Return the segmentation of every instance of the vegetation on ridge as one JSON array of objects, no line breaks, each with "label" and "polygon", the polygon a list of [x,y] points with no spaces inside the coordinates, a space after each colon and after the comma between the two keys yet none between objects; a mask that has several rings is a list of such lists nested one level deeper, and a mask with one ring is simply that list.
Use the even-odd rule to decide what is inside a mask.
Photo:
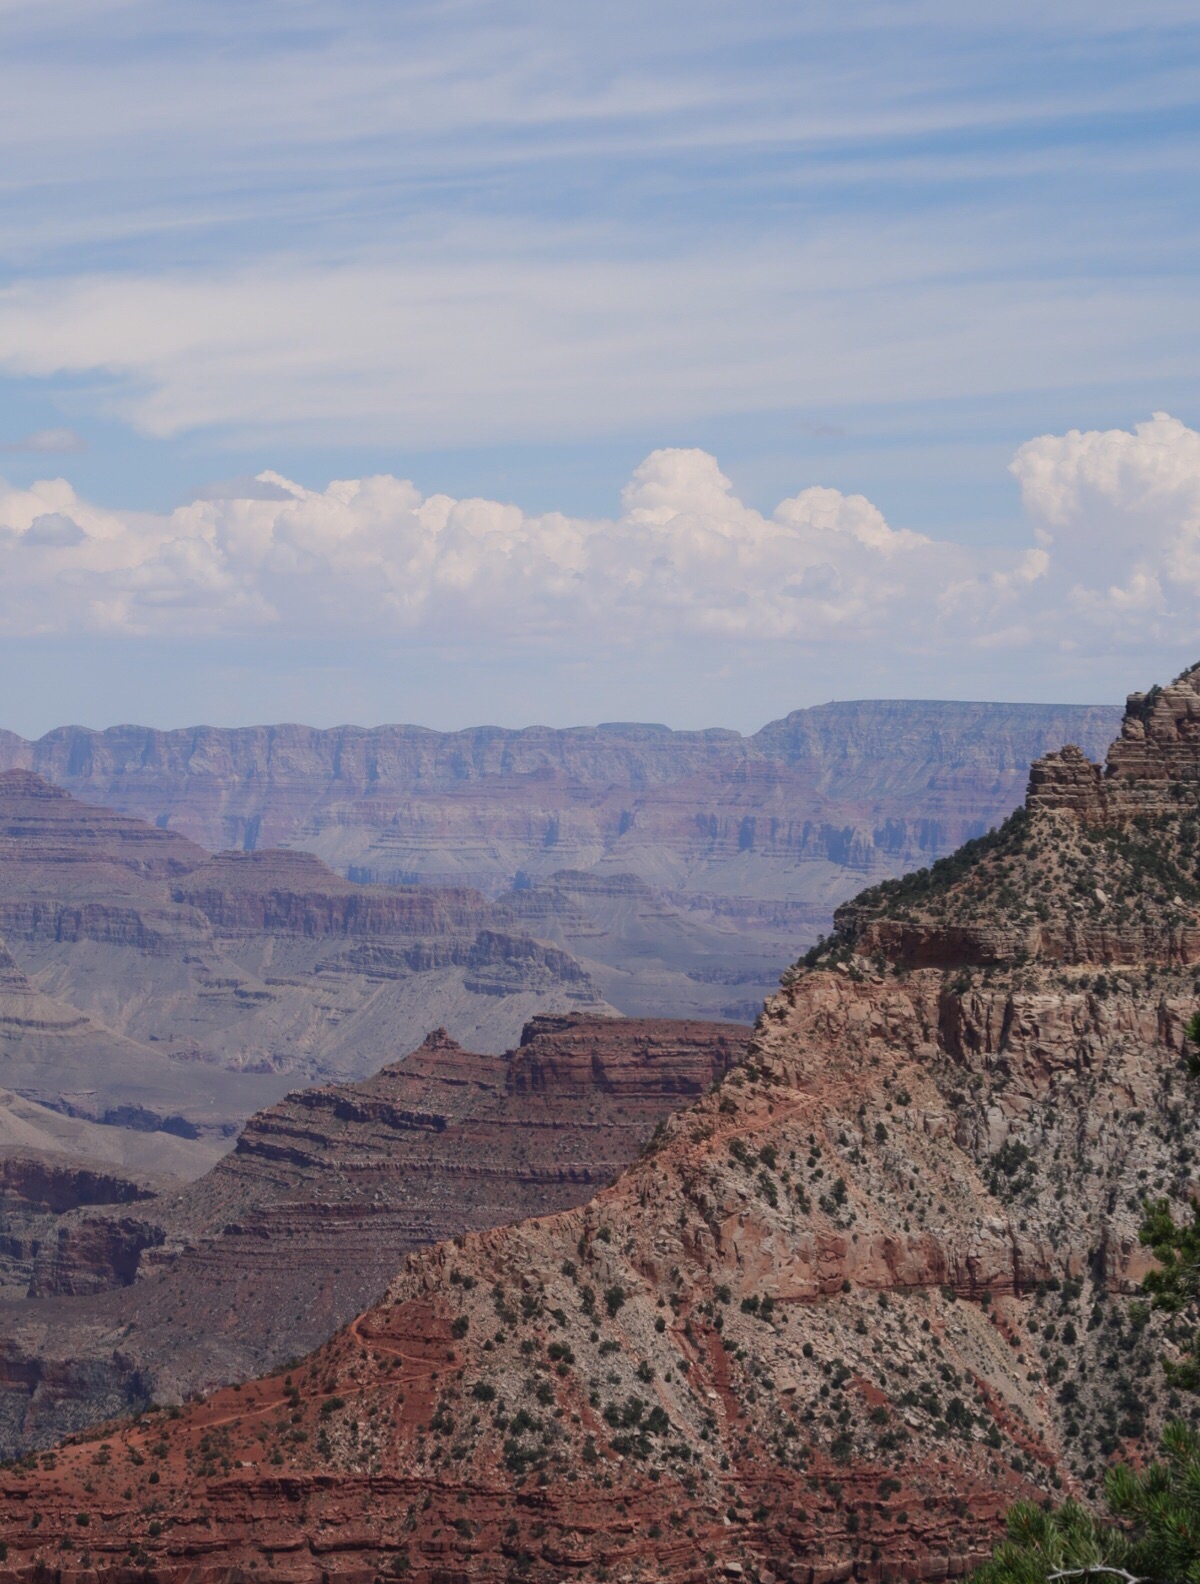
[{"label": "vegetation on ridge", "polygon": [[[1139,1471],[1122,1462],[1106,1471],[1104,1490],[1107,1515],[1093,1513],[1071,1500],[1056,1508],[1019,1502],[1007,1516],[1007,1538],[974,1577],[974,1584],[1046,1584],[1046,1580],[1123,1578],[1131,1584],[1156,1584],[1160,1581],[1200,1581],[1200,1433],[1178,1418],[1163,1427],[1159,1460]],[[1141,1283],[1151,1308],[1196,1322],[1200,1300],[1200,1199],[1193,1194],[1190,1220],[1177,1221],[1166,1196],[1149,1201],[1138,1238],[1158,1262]],[[1200,1330],[1187,1339],[1175,1335],[1180,1355],[1159,1360],[1173,1393],[1200,1394]],[[1200,1015],[1197,1011],[1187,1023],[1185,1063],[1192,1078],[1200,1077]],[[1145,1319],[1150,1311],[1140,1303],[1130,1307]]]},{"label": "vegetation on ridge", "polygon": [[1001,825],[926,869],[869,888],[836,911],[834,935],[820,940],[796,966],[829,968],[858,954],[875,955],[880,948],[870,937],[881,923],[985,932],[996,961],[1019,963],[1040,956],[1063,961],[1063,938],[1098,925],[1111,934],[1138,930],[1153,961],[1150,937],[1185,921],[1200,901],[1200,798],[1195,787],[1175,782],[1169,789],[1170,805],[1159,814],[1139,813],[1123,825],[1089,826],[1065,811],[1019,808]]}]

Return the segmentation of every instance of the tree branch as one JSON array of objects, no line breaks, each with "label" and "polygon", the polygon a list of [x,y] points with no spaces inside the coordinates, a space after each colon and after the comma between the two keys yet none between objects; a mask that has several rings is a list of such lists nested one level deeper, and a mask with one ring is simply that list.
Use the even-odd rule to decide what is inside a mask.
[{"label": "tree branch", "polygon": [[1090,1566],[1052,1572],[1047,1575],[1048,1584],[1052,1581],[1085,1578],[1095,1574],[1106,1574],[1124,1580],[1126,1584],[1149,1584],[1148,1580],[1134,1575],[1122,1568],[1107,1565],[1097,1564]]}]

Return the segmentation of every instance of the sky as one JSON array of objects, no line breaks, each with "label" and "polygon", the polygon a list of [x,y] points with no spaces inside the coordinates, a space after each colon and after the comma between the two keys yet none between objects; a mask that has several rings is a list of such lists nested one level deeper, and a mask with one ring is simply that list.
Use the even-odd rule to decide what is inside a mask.
[{"label": "sky", "polygon": [[593,5],[395,0],[0,0],[6,107],[0,164],[0,727],[34,736],[57,725],[412,721],[435,727],[636,720],[751,730],[791,709],[837,697],[940,697],[1111,702],[1200,660],[1200,12],[1192,0],[1013,0],[999,8],[931,0],[598,0]]}]

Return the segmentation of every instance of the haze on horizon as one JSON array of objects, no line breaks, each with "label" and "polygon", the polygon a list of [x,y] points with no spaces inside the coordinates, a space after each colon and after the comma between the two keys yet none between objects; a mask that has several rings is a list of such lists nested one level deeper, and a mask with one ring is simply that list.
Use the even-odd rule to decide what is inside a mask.
[{"label": "haze on horizon", "polygon": [[1200,655],[1200,290],[1196,270],[1200,18],[1193,4],[1015,0],[998,16],[936,0],[605,3],[580,11],[524,0],[509,5],[220,0],[0,0],[0,41],[9,65],[0,291],[0,727],[35,736],[56,725],[413,721],[439,728],[634,719],[751,730],[802,705],[864,696],[1103,702],[1178,671]]}]

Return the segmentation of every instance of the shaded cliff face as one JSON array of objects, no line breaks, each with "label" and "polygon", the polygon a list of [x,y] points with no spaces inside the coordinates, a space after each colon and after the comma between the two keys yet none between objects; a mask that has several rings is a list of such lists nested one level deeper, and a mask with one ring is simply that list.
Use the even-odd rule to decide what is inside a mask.
[{"label": "shaded cliff face", "polygon": [[[493,896],[517,884],[510,906],[539,921],[534,931],[585,959],[604,997],[629,1015],[739,1016],[748,1021],[797,949],[827,929],[833,908],[865,883],[927,863],[994,825],[1019,802],[1031,760],[1070,739],[1099,754],[1118,726],[1116,709],[877,700],[799,710],[748,738],[729,731],[676,732],[650,726],[439,733],[403,726],[319,731],[299,726],[160,732],[124,726],[100,733],[69,727],[31,744],[0,733],[0,763],[30,767],[82,797],[170,827],[208,848],[304,847],[355,880],[477,886]],[[606,890],[587,889],[589,875],[609,883]]]},{"label": "shaded cliff face", "polygon": [[309,853],[268,850],[212,856],[185,838],[125,814],[86,805],[27,771],[0,773],[0,1085],[30,1100],[97,1123],[226,1142],[246,1114],[280,1095],[294,1076],[358,1076],[414,1046],[432,1025],[500,1047],[515,1040],[528,1017],[541,1010],[608,1009],[588,973],[565,946],[536,938],[514,911],[469,888],[355,886]]},{"label": "shaded cliff face", "polygon": [[118,893],[135,886],[139,880],[153,880],[184,874],[206,860],[205,850],[171,830],[159,828],[104,807],[84,805],[36,774],[8,769],[0,778],[0,873],[6,882],[19,875],[23,891],[67,889],[79,897],[115,889]]},{"label": "shaded cliff face", "polygon": [[[988,1547],[1011,1499],[1061,1486],[1087,1496],[1108,1455],[1134,1451],[1172,1405],[1152,1360],[1169,1342],[1158,1320],[1132,1327],[1125,1302],[1144,1269],[1136,1232],[1146,1192],[1182,1199],[1192,1186],[1200,1134],[1185,1077],[1183,1024],[1195,1006],[1188,894],[1127,842],[1148,840],[1183,873],[1191,865],[1175,821],[1200,804],[1200,782],[1181,759],[1180,779],[1138,793],[1140,826],[1095,825],[1069,810],[1032,808],[1000,836],[908,886],[867,894],[811,964],[798,964],[766,1006],[745,1062],[713,1092],[670,1118],[648,1154],[582,1208],[442,1244],[410,1257],[385,1299],[300,1365],[249,1388],[61,1450],[55,1470],[28,1470],[3,1482],[10,1572],[22,1577],[50,1551],[26,1515],[46,1511],[62,1531],[92,1486],[88,1565],[104,1570],[132,1552],[163,1576],[180,1579],[201,1559],[214,1579],[258,1562],[295,1581],[397,1570],[419,1580],[632,1576],[833,1579],[952,1576]],[[1097,928],[1084,888],[1130,907],[1137,929]],[[953,955],[954,928],[978,935],[994,913],[989,963]]]},{"label": "shaded cliff face", "polygon": [[10,1205],[0,1173],[0,1269],[10,1301],[0,1306],[0,1449],[11,1454],[132,1406],[243,1378],[312,1347],[380,1296],[407,1252],[440,1239],[580,1204],[630,1162],[669,1112],[708,1089],[742,1055],[749,1032],[736,1026],[571,1016],[539,1018],[525,1029],[520,1046],[500,1057],[469,1052],[438,1030],[412,1055],[362,1082],[301,1090],[250,1120],[232,1153],[191,1188],[166,1190],[157,1198],[112,1176],[11,1167]]}]

